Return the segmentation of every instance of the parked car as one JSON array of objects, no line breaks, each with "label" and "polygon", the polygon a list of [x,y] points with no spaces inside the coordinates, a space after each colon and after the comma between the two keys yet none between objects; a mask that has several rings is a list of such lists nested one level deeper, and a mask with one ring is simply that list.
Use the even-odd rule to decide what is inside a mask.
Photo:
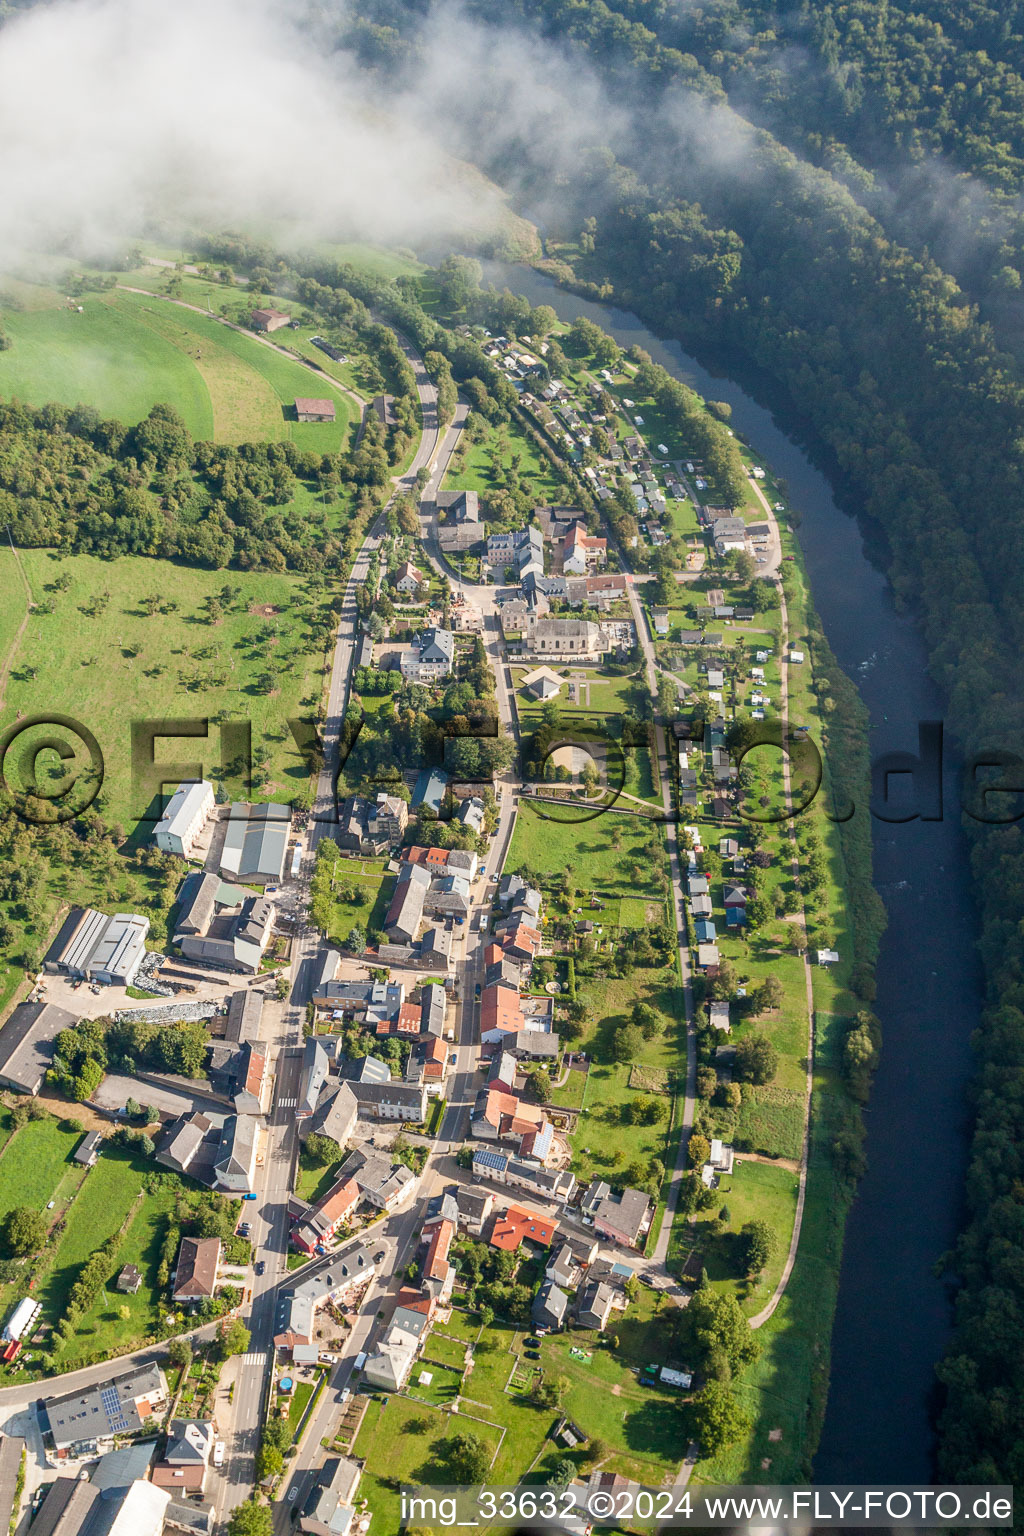
[{"label": "parked car", "polygon": [[225,1442],[221,1441],[217,1441],[214,1446],[213,1459],[213,1465],[217,1468],[222,1467],[225,1457]]}]

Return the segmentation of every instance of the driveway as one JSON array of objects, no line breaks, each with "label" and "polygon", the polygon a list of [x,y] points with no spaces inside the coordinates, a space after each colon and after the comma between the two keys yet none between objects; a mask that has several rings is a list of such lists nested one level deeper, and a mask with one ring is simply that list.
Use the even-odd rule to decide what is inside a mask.
[{"label": "driveway", "polygon": [[112,1112],[123,1108],[129,1097],[173,1116],[199,1111],[207,1115],[220,1125],[230,1112],[225,1104],[203,1095],[198,1089],[194,1095],[142,1081],[132,1076],[113,1073],[107,1075],[93,1097],[93,1105]]}]

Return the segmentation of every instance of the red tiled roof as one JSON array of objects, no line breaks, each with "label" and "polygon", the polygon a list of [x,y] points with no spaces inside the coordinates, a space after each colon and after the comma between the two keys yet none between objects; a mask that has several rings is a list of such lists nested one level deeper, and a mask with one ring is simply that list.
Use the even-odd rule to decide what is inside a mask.
[{"label": "red tiled roof", "polygon": [[432,1315],[435,1307],[435,1302],[433,1297],[423,1295],[411,1288],[405,1287],[400,1290],[397,1299],[397,1305],[405,1309]]},{"label": "red tiled roof", "polygon": [[507,948],[515,946],[528,951],[535,957],[541,945],[541,934],[534,928],[524,922],[520,922],[513,928],[506,931],[503,942]]},{"label": "red tiled roof", "polygon": [[415,846],[406,850],[404,856],[407,862],[437,867],[446,867],[448,860],[448,850],[436,847],[426,848]]},{"label": "red tiled roof", "polygon": [[550,1245],[558,1230],[558,1222],[526,1208],[513,1205],[502,1215],[495,1219],[489,1242],[493,1246],[510,1251],[516,1250],[525,1239],[543,1246]]},{"label": "red tiled roof", "polygon": [[501,1134],[522,1135],[542,1128],[545,1118],[544,1113],[540,1106],[528,1104],[521,1100],[515,1099],[516,1109],[502,1120]]},{"label": "red tiled roof", "polygon": [[518,992],[500,984],[484,989],[481,1000],[481,1031],[500,1029],[505,1032],[516,1033],[525,1027],[525,1017],[522,1011]]},{"label": "red tiled roof", "polygon": [[421,1005],[408,1002],[403,1002],[400,1006],[397,1023],[397,1029],[399,1033],[405,1033],[420,1034],[422,1021],[422,1012]]},{"label": "red tiled roof", "polygon": [[245,1082],[245,1090],[259,1099],[263,1085],[267,1066],[266,1055],[262,1052],[254,1049],[250,1052]]},{"label": "red tiled roof", "polygon": [[332,1222],[340,1221],[345,1214],[359,1201],[359,1188],[355,1181],[346,1177],[340,1181],[327,1192],[314,1208],[315,1213]]},{"label": "red tiled roof", "polygon": [[434,1232],[429,1245],[423,1268],[423,1278],[445,1279],[449,1268],[447,1257],[455,1231],[453,1223],[447,1220],[442,1220]]}]

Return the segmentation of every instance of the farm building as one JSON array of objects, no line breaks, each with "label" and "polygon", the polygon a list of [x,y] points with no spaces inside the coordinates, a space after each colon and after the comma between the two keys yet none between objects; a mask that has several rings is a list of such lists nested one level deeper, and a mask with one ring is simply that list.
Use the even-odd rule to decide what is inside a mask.
[{"label": "farm building", "polygon": [[296,417],[299,422],[333,422],[336,417],[336,408],[334,400],[321,398],[303,398],[295,398]]},{"label": "farm building", "polygon": [[215,798],[212,784],[206,781],[181,783],[171,797],[155,830],[155,841],[158,848],[186,859],[190,857],[196,843],[215,807]]},{"label": "farm building", "polygon": [[54,1005],[25,1002],[16,1007],[0,1029],[0,1085],[21,1093],[37,1095],[43,1085],[45,1074],[52,1061],[54,1040],[57,1034],[76,1025],[78,1017]]},{"label": "farm building", "polygon": [[253,329],[265,333],[270,333],[290,324],[291,320],[291,315],[271,308],[255,309],[250,314],[250,322]]}]

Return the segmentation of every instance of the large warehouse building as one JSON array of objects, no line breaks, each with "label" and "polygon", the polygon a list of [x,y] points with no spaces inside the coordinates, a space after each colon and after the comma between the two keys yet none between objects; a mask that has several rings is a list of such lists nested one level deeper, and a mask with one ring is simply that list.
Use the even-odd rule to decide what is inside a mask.
[{"label": "large warehouse building", "polygon": [[221,856],[220,871],[226,878],[248,884],[276,884],[282,880],[291,826],[292,812],[288,805],[272,803],[250,805],[240,802],[231,805]]},{"label": "large warehouse building", "polygon": [[145,955],[145,940],[149,930],[149,918],[135,914],[121,913],[108,916],[94,909],[73,908],[62,926],[44,961],[44,970],[107,984],[131,985]]}]

